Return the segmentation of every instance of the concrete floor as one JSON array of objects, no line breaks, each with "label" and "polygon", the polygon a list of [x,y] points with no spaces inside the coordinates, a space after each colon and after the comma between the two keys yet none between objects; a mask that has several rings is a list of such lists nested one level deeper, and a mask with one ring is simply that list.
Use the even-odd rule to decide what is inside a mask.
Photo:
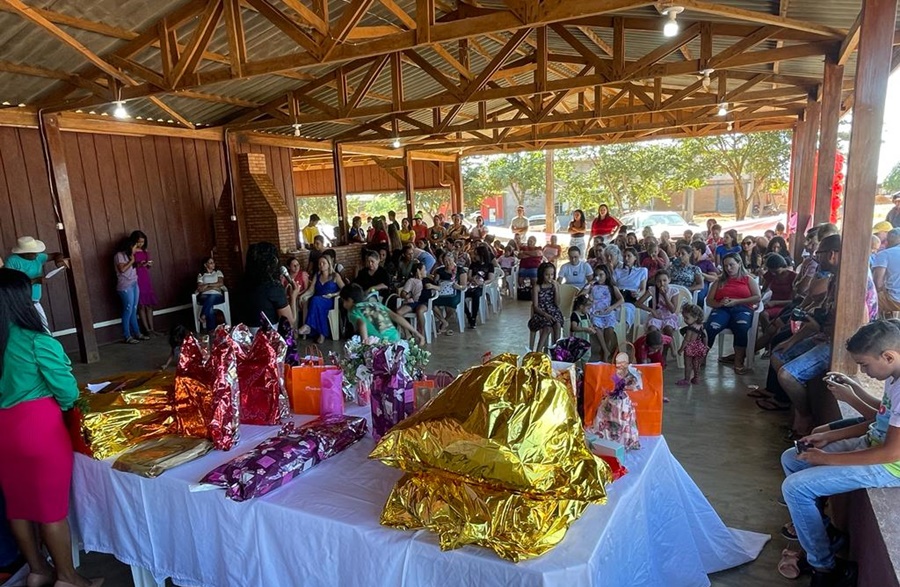
[{"label": "concrete floor", "polygon": [[[702,383],[687,389],[675,387],[674,382],[681,377],[674,363],[666,373],[668,402],[664,410],[664,433],[671,449],[728,526],[773,535],[758,560],[738,568],[711,576],[713,586],[730,587],[773,587],[799,584],[781,577],[776,570],[781,551],[788,543],[777,535],[779,527],[788,520],[787,510],[776,503],[783,477],[779,463],[779,455],[789,444],[784,438],[787,419],[784,412],[761,413],[747,395],[747,384],[764,384],[766,361],[758,361],[754,375],[736,376],[732,370],[717,365],[715,348],[711,353]],[[486,351],[524,353],[529,335],[526,324],[529,313],[528,303],[506,301],[503,312],[475,330],[449,337],[441,336],[432,347],[431,370],[446,369],[454,373],[479,362]],[[80,382],[94,380],[124,371],[159,368],[169,354],[166,340],[162,337],[134,346],[118,344],[101,348],[102,362],[92,365],[76,365],[74,371]],[[83,558],[82,572],[89,576],[105,576],[108,587],[125,587],[133,585],[128,568],[109,555],[89,554]],[[339,350],[340,344],[327,341],[321,350]]]}]

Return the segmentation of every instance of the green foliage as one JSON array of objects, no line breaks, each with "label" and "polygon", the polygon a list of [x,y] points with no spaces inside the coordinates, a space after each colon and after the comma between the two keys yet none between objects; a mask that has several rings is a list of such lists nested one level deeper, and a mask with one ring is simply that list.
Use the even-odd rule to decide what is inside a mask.
[{"label": "green foliage", "polygon": [[520,152],[503,156],[493,157],[488,161],[488,173],[494,185],[508,187],[519,205],[524,205],[526,200],[530,197],[542,198],[545,191],[545,160],[543,152]]},{"label": "green foliage", "polygon": [[502,194],[505,188],[496,177],[489,172],[489,159],[485,157],[474,156],[461,159],[461,166],[465,208],[468,212],[479,210],[483,201],[487,198],[498,194]]},{"label": "green foliage", "polygon": [[892,169],[891,171],[885,179],[882,185],[883,189],[889,193],[900,191],[900,162],[898,162]]},{"label": "green foliage", "polygon": [[[716,169],[728,174],[733,179],[736,216],[738,220],[745,218],[750,202],[766,193],[783,189],[788,182],[791,147],[791,133],[787,131],[772,131],[745,134],[731,133],[697,140],[700,152],[705,154]],[[746,183],[749,180],[753,188],[748,192]]]}]

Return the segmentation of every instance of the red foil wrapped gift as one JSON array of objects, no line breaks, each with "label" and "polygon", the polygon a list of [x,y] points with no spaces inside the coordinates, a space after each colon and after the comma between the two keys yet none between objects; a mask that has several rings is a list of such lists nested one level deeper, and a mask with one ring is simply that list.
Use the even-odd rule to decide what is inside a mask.
[{"label": "red foil wrapped gift", "polygon": [[182,435],[210,439],[217,450],[229,450],[239,438],[239,392],[237,366],[238,345],[230,336],[215,336],[216,343],[211,352],[207,352],[193,336],[188,336],[184,341],[176,374],[174,397],[175,413],[179,431]]},{"label": "red foil wrapped gift", "polygon": [[284,384],[284,360],[287,348],[282,338],[277,332],[260,330],[255,337],[251,338],[245,325],[237,325],[232,332],[232,337],[238,344],[237,369],[240,393],[240,423],[255,425],[277,425],[286,420],[290,413],[290,406]]}]

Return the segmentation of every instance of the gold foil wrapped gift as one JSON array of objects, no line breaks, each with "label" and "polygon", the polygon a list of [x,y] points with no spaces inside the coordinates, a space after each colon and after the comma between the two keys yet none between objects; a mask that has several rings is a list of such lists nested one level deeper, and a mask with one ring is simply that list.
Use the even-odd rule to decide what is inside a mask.
[{"label": "gold foil wrapped gift", "polygon": [[540,555],[557,544],[589,503],[605,503],[605,485],[612,480],[608,466],[588,451],[574,399],[565,385],[553,378],[549,360],[544,354],[527,354],[521,367],[516,367],[516,356],[502,355],[484,365],[470,368],[420,411],[392,428],[369,456],[410,473],[396,485],[382,514],[381,523],[405,529],[425,527],[439,534],[442,549],[473,543],[491,548],[504,558],[515,561]]},{"label": "gold foil wrapped gift", "polygon": [[152,478],[160,475],[166,471],[177,466],[194,460],[210,452],[213,448],[212,442],[206,439],[194,438],[172,435],[167,435],[145,441],[133,447],[118,457],[113,465],[114,469]]},{"label": "gold foil wrapped gift", "polygon": [[104,459],[119,453],[145,440],[176,432],[174,416],[169,397],[174,385],[174,375],[166,373],[132,374],[120,391],[103,393],[83,393],[77,404],[82,408],[78,433],[92,456],[98,459]]}]

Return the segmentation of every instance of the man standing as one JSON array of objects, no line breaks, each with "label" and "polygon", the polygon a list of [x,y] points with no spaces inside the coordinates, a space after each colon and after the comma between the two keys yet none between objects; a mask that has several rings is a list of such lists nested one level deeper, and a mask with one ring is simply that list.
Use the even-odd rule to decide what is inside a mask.
[{"label": "man standing", "polygon": [[46,245],[42,242],[30,236],[25,236],[17,239],[17,245],[12,249],[12,253],[6,260],[5,267],[23,272],[32,280],[32,297],[35,307],[40,315],[43,325],[49,330],[48,320],[41,304],[42,292],[42,285],[44,281],[44,264],[51,260],[55,262],[57,267],[65,266],[65,261],[61,253],[45,254]]},{"label": "man standing", "polygon": [[396,212],[391,209],[388,213],[388,226],[393,226],[396,230],[400,231],[400,225],[396,218]]},{"label": "man standing", "polygon": [[579,288],[583,288],[592,274],[592,269],[589,264],[582,260],[581,251],[576,247],[569,247],[568,252],[569,262],[562,265],[559,270],[559,278],[562,283],[572,285]]},{"label": "man standing", "polygon": [[891,223],[894,228],[900,227],[900,192],[897,192],[892,195],[892,199],[894,206],[887,214],[886,221]]},{"label": "man standing", "polygon": [[513,219],[510,227],[514,235],[519,235],[523,236],[528,232],[529,226],[529,221],[524,215],[524,207],[520,205],[517,208],[517,216]]},{"label": "man standing", "polygon": [[316,224],[320,221],[320,217],[314,213],[310,215],[308,225],[302,229],[303,241],[310,248],[312,248],[315,238],[321,234]]},{"label": "man standing", "polygon": [[900,228],[894,228],[887,233],[887,248],[876,253],[872,266],[873,277],[878,296],[879,310],[884,314],[900,311],[900,247],[896,246],[900,243]]}]

